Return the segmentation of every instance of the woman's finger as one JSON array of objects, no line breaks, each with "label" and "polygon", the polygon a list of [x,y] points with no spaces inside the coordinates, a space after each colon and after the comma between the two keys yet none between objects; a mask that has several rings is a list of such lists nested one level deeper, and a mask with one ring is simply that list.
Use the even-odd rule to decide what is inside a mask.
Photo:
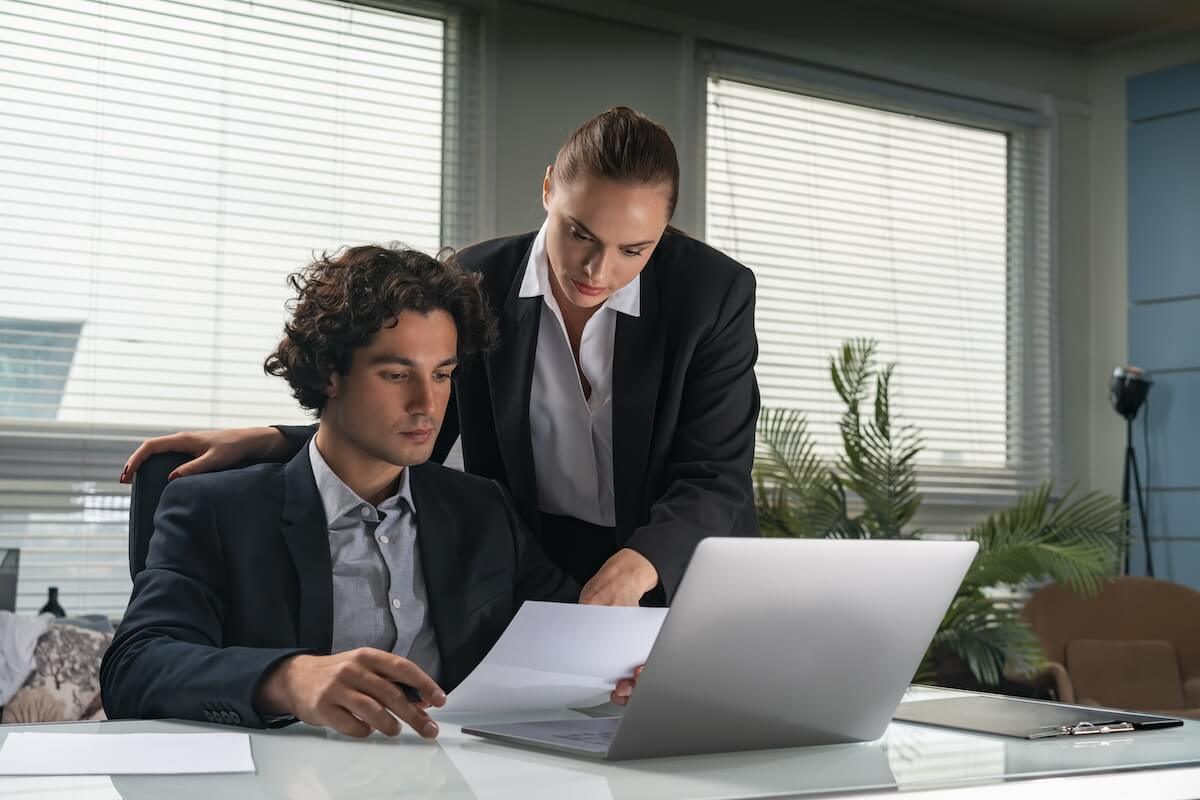
[{"label": "woman's finger", "polygon": [[178,433],[152,438],[144,441],[136,448],[124,466],[120,478],[120,483],[128,483],[132,481],[133,476],[147,459],[153,455],[166,452],[183,452],[195,455],[200,455],[206,446],[190,434],[186,433]]},{"label": "woman's finger", "polygon": [[196,458],[182,464],[168,475],[168,480],[173,480],[178,477],[215,471],[222,468],[213,454],[213,450],[209,450],[202,455]]},{"label": "woman's finger", "polygon": [[625,705],[632,694],[634,686],[634,681],[627,679],[621,679],[616,685],[610,695],[610,701],[617,705]]}]

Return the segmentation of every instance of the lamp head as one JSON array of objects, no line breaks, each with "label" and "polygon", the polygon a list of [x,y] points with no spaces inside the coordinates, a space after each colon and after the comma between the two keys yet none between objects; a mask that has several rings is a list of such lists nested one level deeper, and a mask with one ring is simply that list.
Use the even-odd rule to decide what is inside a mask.
[{"label": "lamp head", "polygon": [[1144,402],[1153,382],[1145,378],[1142,369],[1132,366],[1116,366],[1110,380],[1110,399],[1114,409],[1127,420],[1133,421]]}]

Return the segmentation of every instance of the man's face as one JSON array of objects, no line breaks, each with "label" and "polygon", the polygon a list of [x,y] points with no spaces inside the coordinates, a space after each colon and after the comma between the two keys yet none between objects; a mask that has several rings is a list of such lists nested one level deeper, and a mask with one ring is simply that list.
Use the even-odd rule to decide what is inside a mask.
[{"label": "man's face", "polygon": [[453,317],[442,309],[425,314],[411,311],[402,311],[394,326],[381,328],[366,346],[355,351],[347,375],[332,375],[328,391],[330,398],[321,416],[322,427],[329,423],[352,445],[369,456],[396,466],[416,465],[429,460],[444,417],[451,389],[451,376],[457,364],[457,332]]}]

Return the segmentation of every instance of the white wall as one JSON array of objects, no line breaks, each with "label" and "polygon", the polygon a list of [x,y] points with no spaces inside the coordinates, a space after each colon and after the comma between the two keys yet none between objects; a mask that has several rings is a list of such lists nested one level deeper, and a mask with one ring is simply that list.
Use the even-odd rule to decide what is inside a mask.
[{"label": "white wall", "polygon": [[1115,493],[1119,493],[1124,441],[1123,423],[1109,405],[1105,389],[1113,365],[1124,364],[1127,356],[1127,295],[1128,281],[1126,145],[1126,81],[1128,77],[1200,60],[1200,32],[1191,32],[1096,54],[1090,65],[1087,91],[1092,104],[1089,223],[1091,248],[1090,318],[1086,375],[1091,387],[1089,414],[1092,434],[1092,453],[1088,484]]},{"label": "white wall", "polygon": [[780,3],[769,0],[740,0],[735,4],[713,0],[646,0],[640,4],[611,0],[601,9],[586,0],[550,0],[541,4],[496,0],[490,7],[491,56],[485,70],[497,98],[491,123],[496,164],[495,212],[487,236],[533,229],[541,223],[540,182],[561,141],[578,123],[614,104],[631,105],[665,124],[675,138],[684,172],[676,223],[687,230],[701,231],[702,207],[694,179],[703,156],[695,127],[700,77],[695,58],[697,44],[713,42],[945,91],[1058,109],[1058,242],[1061,294],[1059,321],[1062,345],[1063,475],[1087,488],[1107,476],[1093,465],[1091,440],[1096,433],[1090,410],[1105,389],[1092,370],[1092,320],[1102,320],[1091,295],[1108,296],[1108,290],[1092,292],[1088,204],[1091,163],[1087,95],[1089,62],[1084,54],[1071,49],[911,17],[878,8],[866,10],[839,3]]}]

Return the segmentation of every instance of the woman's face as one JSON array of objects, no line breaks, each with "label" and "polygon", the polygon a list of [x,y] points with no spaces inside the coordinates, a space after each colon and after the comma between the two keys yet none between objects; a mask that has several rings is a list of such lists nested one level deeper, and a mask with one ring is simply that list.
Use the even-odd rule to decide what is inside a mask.
[{"label": "woman's face", "polygon": [[647,264],[669,221],[669,185],[630,185],[599,178],[581,176],[568,183],[552,181],[552,167],[547,173],[543,188],[543,204],[548,216],[546,244],[551,271],[563,297],[578,308],[598,307],[612,294],[632,281]]}]

